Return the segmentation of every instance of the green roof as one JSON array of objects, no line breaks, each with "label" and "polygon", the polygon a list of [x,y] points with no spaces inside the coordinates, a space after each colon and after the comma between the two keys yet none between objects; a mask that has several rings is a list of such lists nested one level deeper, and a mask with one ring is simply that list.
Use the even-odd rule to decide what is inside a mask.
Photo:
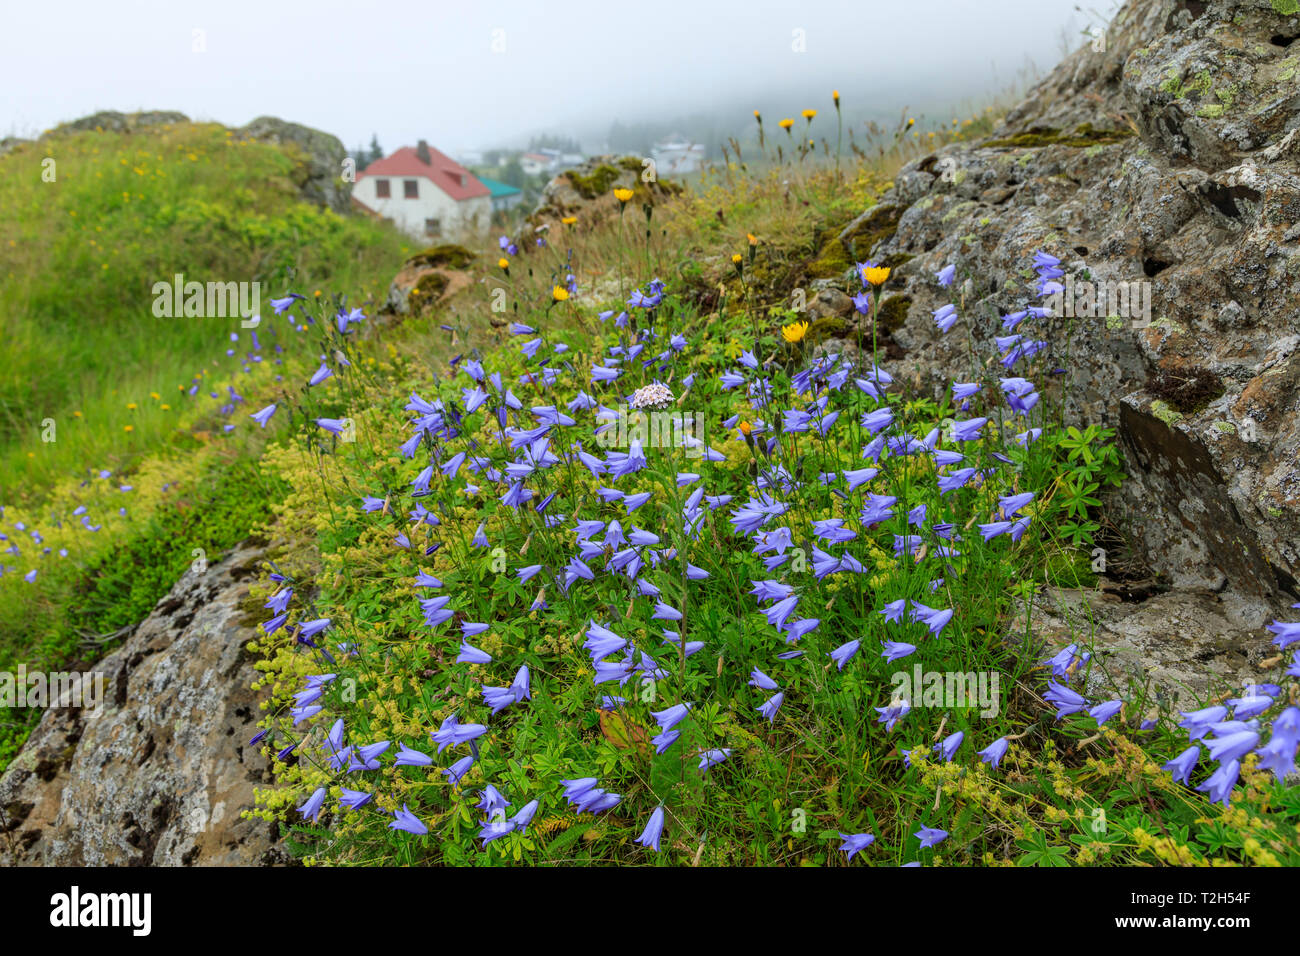
[{"label": "green roof", "polygon": [[489,189],[492,198],[499,198],[521,193],[520,189],[505,183],[479,175],[478,180]]}]

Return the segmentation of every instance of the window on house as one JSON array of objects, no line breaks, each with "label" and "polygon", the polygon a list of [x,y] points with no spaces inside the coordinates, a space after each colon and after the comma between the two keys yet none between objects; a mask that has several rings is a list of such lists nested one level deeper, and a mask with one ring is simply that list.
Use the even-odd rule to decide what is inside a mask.
[{"label": "window on house", "polygon": [[375,184],[377,198],[390,198],[391,194],[390,189],[390,182],[386,179],[376,179]]},{"label": "window on house", "polygon": [[419,197],[418,179],[408,179],[404,181],[404,197],[410,199]]},{"label": "window on house", "polygon": [[425,230],[427,236],[434,237],[439,237],[442,233],[441,220],[436,218],[425,219]]}]

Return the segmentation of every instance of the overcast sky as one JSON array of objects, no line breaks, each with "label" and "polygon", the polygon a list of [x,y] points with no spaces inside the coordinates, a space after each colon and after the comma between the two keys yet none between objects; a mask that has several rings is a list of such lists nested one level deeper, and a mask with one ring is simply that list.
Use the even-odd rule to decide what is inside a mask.
[{"label": "overcast sky", "polygon": [[1080,9],[1073,0],[796,0],[658,0],[654,3],[621,3],[610,0],[477,0],[369,3],[286,0],[224,0],[220,2],[76,0],[29,3],[8,0],[0,21],[0,135],[28,136],[98,110],[170,109],[237,127],[264,113],[330,131],[352,148],[376,133],[387,150],[425,138],[446,152],[523,143],[531,133],[547,131],[598,141],[616,118],[626,123],[722,109],[737,111],[745,122],[755,107],[776,118],[805,105],[830,111],[830,89],[839,88],[847,110],[872,102],[892,113],[908,104],[971,101],[1005,86],[1031,61],[1044,71],[1060,60],[1064,35],[1073,49],[1083,42],[1081,31],[1115,8],[1110,0]]}]

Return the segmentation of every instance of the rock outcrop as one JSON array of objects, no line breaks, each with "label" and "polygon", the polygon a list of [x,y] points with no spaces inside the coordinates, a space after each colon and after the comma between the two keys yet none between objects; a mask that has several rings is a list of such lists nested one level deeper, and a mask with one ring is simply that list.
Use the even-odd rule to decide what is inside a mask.
[{"label": "rock outcrop", "polygon": [[[971,335],[977,354],[994,354],[995,316],[1019,309],[1032,297],[1030,259],[1039,248],[1061,258],[1078,308],[1051,321],[1048,337],[1057,365],[1053,390],[1065,398],[1068,418],[1118,428],[1131,477],[1108,505],[1146,561],[1168,587],[1233,593],[1236,625],[1255,629],[1300,596],[1300,179],[1300,17],[1280,15],[1268,1],[1128,0],[1102,38],[1067,58],[980,144],[952,144],[902,169],[883,201],[850,224],[839,237],[858,262],[869,258],[893,265],[895,298],[910,300],[892,337],[900,355],[890,367],[937,392],[966,363]],[[929,313],[960,295],[969,321],[941,336]],[[941,290],[932,274],[955,262],[959,284]]]},{"label": "rock outcrop", "polygon": [[129,133],[139,129],[155,126],[191,122],[185,114],[175,111],[164,111],[154,110],[131,113],[123,113],[116,111],[101,111],[58,126],[53,132],[100,131]]},{"label": "rock outcrop", "polygon": [[266,865],[288,861],[273,824],[240,818],[252,806],[254,785],[271,785],[269,765],[256,747],[247,747],[261,714],[251,684],[257,676],[245,647],[256,631],[240,624],[239,605],[255,576],[260,550],[245,545],[203,571],[188,571],[121,648],[93,666],[91,673],[103,676],[104,699],[97,708],[50,707],[26,744],[0,780],[0,865]]},{"label": "rock outcrop", "polygon": [[[839,233],[847,255],[891,265],[887,368],[938,393],[973,354],[996,355],[993,336],[1003,333],[996,318],[1033,300],[1031,257],[1039,248],[1061,258],[1074,308],[1049,321],[1047,337],[1054,360],[1052,392],[1065,401],[1068,420],[1114,426],[1122,441],[1128,478],[1106,506],[1166,594],[1139,606],[1091,607],[1076,596],[1035,613],[1036,628],[1051,641],[1066,603],[1109,650],[1120,672],[1142,665],[1157,681],[1203,690],[1206,682],[1189,680],[1199,660],[1208,676],[1244,680],[1267,643],[1262,627],[1300,597],[1300,149],[1300,17],[1281,15],[1268,0],[1128,0],[1102,37],[1069,57],[1013,108],[986,142],[951,144],[901,170],[887,194]],[[930,313],[949,301],[961,303],[967,320],[942,336]],[[952,262],[959,282],[940,289],[933,273]],[[852,269],[840,284],[858,290]]]},{"label": "rock outcrop", "polygon": [[619,203],[611,193],[616,188],[632,189],[635,193],[625,214],[637,213],[635,221],[641,221],[642,204],[653,204],[660,198],[680,192],[680,185],[655,176],[647,181],[648,169],[642,159],[631,156],[617,157],[607,155],[589,158],[582,163],[555,176],[544,187],[540,202],[528,220],[534,231],[541,234],[560,229],[564,218],[575,217],[584,223],[584,228],[590,228],[596,222],[619,215]]},{"label": "rock outcrop", "polygon": [[341,214],[349,214],[351,207],[351,187],[349,182],[343,179],[344,163],[348,155],[340,140],[333,135],[308,127],[264,115],[236,130],[235,135],[249,140],[269,142],[287,148],[291,154],[296,153],[299,161],[295,174],[295,182],[306,199],[330,208]]},{"label": "rock outcrop", "polygon": [[383,307],[384,312],[393,315],[405,316],[425,313],[469,286],[471,281],[466,269],[476,258],[473,253],[461,246],[453,244],[444,244],[426,249],[408,258],[392,280]]}]

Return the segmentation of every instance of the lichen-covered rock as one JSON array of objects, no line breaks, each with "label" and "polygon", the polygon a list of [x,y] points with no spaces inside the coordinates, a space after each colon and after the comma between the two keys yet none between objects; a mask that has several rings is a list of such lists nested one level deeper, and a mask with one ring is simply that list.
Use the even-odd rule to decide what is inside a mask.
[{"label": "lichen-covered rock", "polygon": [[624,213],[643,226],[642,205],[646,203],[653,205],[659,198],[680,192],[680,185],[654,177],[650,182],[645,181],[646,168],[640,158],[630,156],[618,157],[607,155],[590,158],[580,164],[553,177],[543,189],[541,200],[527,221],[534,231],[543,234],[561,228],[563,218],[576,217],[588,228],[601,221],[619,214],[619,203],[611,193],[616,188],[631,188],[635,194]]},{"label": "lichen-covered rock", "polygon": [[390,284],[384,306],[384,312],[404,316],[422,314],[467,287],[471,281],[465,269],[475,258],[474,254],[458,245],[447,244],[429,248],[408,258]]},{"label": "lichen-covered rock", "polygon": [[255,734],[260,712],[256,695],[249,688],[258,675],[244,646],[256,633],[240,623],[239,605],[254,578],[260,550],[243,545],[219,563],[186,574],[121,648],[90,669],[104,678],[105,698],[97,709],[50,708],[0,780],[0,864],[49,866],[160,865],[262,865],[288,862],[273,824],[240,816],[253,806],[253,787],[273,784],[266,759],[246,743]]},{"label": "lichen-covered rock", "polygon": [[1007,640],[1037,654],[1040,647],[1053,653],[1085,633],[1094,652],[1084,693],[1096,701],[1127,695],[1135,688],[1145,687],[1149,690],[1148,708],[1162,703],[1172,708],[1191,708],[1226,686],[1238,688],[1263,680],[1268,671],[1260,665],[1278,654],[1263,627],[1271,618],[1262,606],[1237,596],[1202,590],[1183,590],[1157,594],[1139,602],[1125,601],[1106,591],[1049,588],[1035,597],[1028,611],[1028,630],[1023,616]]},{"label": "lichen-covered rock", "polygon": [[[949,145],[901,170],[891,191],[841,233],[858,261],[913,255],[896,266],[889,287],[912,301],[892,340],[901,354],[891,356],[893,373],[940,391],[973,354],[991,354],[1000,327],[993,317],[1022,307],[1032,294],[1031,258],[1038,248],[1058,256],[1071,280],[1130,284],[1135,298],[1123,314],[1096,308],[1047,323],[1055,369],[1050,390],[1065,400],[1068,419],[1119,428],[1130,477],[1108,505],[1151,567],[1172,587],[1225,590],[1277,612],[1300,597],[1300,131],[1300,17],[1279,15],[1266,0],[1128,0],[1100,41],[1072,54],[1019,104],[984,143]],[[964,321],[941,336],[930,312],[956,298],[964,291]],[[957,266],[959,285],[942,290],[933,274],[950,263]]]},{"label": "lichen-covered rock", "polygon": [[185,114],[174,111],[145,111],[126,114],[116,111],[102,111],[56,127],[55,132],[85,131],[130,132],[138,128],[190,122]]},{"label": "lichen-covered rock", "polygon": [[235,135],[244,139],[273,143],[288,148],[291,154],[296,153],[299,161],[295,181],[305,198],[343,214],[350,212],[351,184],[343,179],[344,161],[348,155],[340,140],[331,134],[273,117],[263,116],[236,130]]}]

